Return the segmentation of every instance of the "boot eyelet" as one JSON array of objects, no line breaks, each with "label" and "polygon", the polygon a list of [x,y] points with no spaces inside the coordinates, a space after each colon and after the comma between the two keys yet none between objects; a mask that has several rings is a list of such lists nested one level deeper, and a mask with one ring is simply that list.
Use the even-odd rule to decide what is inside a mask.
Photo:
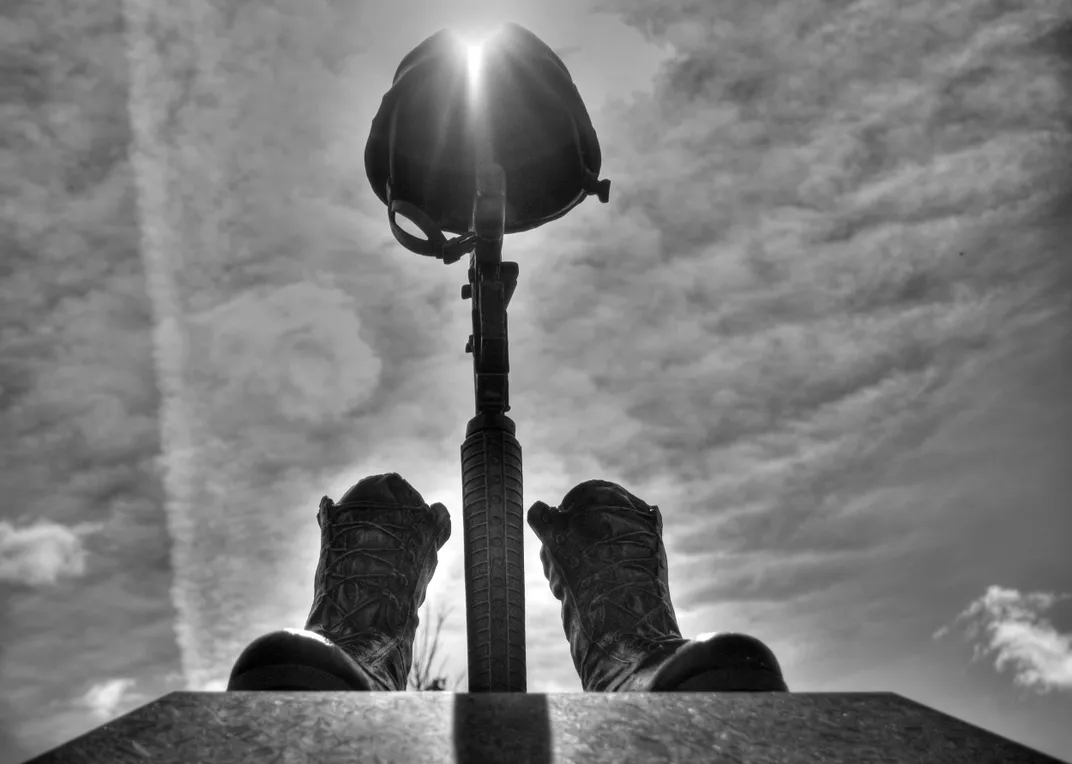
[{"label": "boot eyelet", "polygon": [[566,544],[567,538],[566,533],[557,533],[554,537],[556,543],[561,546]]}]

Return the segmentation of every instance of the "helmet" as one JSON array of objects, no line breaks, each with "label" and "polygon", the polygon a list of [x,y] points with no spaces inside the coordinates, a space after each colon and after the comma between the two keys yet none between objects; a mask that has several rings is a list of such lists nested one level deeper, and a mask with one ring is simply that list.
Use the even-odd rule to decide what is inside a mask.
[{"label": "helmet", "polygon": [[[524,232],[563,216],[591,193],[607,202],[610,182],[597,180],[602,158],[597,137],[581,96],[561,59],[538,36],[516,24],[506,24],[485,43],[480,87],[482,106],[480,113],[492,153],[491,159],[505,170],[507,206],[504,233]],[[366,173],[375,193],[388,207],[393,229],[395,211],[415,221],[432,240],[443,235],[433,227],[457,234],[469,233],[472,219],[477,148],[469,112],[467,52],[459,37],[444,29],[422,42],[403,59],[374,119],[365,152]],[[442,252],[424,242],[426,253],[442,257]]]}]

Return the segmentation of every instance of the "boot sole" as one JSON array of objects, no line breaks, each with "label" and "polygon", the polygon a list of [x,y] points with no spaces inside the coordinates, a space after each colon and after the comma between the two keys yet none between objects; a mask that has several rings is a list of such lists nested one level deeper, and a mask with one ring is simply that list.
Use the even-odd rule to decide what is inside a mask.
[{"label": "boot sole", "polygon": [[297,664],[281,664],[270,666],[250,669],[231,679],[226,691],[368,691],[369,687],[355,687],[339,677],[321,669]]},{"label": "boot sole", "polygon": [[788,688],[783,680],[772,672],[743,669],[716,669],[707,671],[691,676],[669,690],[676,692],[787,692]]}]

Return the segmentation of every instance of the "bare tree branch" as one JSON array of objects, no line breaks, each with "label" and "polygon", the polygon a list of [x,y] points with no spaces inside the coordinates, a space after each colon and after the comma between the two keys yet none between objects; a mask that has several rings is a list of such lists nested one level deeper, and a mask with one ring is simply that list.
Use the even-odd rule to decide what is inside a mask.
[{"label": "bare tree branch", "polygon": [[[440,608],[435,615],[434,632],[426,610],[425,617],[421,619],[423,626],[420,637],[414,649],[413,663],[408,687],[415,691],[444,691],[448,680],[445,675],[446,657],[441,663],[438,671],[433,673],[433,667],[440,644],[440,635],[444,624],[451,611]],[[457,690],[464,673],[454,682],[454,690]]]}]

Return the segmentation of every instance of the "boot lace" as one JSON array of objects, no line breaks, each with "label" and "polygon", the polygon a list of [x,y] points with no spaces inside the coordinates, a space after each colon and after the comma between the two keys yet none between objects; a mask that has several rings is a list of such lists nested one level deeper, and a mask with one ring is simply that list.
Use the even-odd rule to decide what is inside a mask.
[{"label": "boot lace", "polygon": [[[621,599],[613,595],[626,588],[645,594],[654,599],[654,604],[635,622],[637,626],[642,625],[666,606],[658,589],[658,581],[652,570],[652,563],[657,561],[658,545],[651,542],[651,532],[638,530],[610,538],[601,539],[580,550],[583,558],[595,550],[610,549],[614,552],[620,552],[623,544],[639,547],[649,554],[644,557],[622,556],[606,563],[598,570],[581,579],[578,587],[582,589],[596,588],[596,593],[588,605],[589,611],[594,610],[604,601],[631,620],[636,616]],[[613,575],[618,571],[629,571],[638,574],[625,576]]]},{"label": "boot lace", "polygon": [[[325,546],[325,558],[324,595],[338,605],[348,599],[340,595],[340,590],[348,583],[358,583],[358,594],[350,608],[342,612],[342,621],[354,618],[360,610],[370,604],[390,603],[388,614],[389,622],[402,622],[408,614],[403,614],[401,601],[396,592],[409,586],[409,577],[399,569],[399,562],[415,562],[415,553],[404,543],[403,532],[412,530],[412,526],[371,518],[357,518],[344,521],[334,520]],[[372,538],[395,541],[394,545],[371,546],[363,543],[359,549],[341,542],[345,535],[357,530],[369,531]],[[362,560],[377,561],[389,570],[368,570],[368,563],[348,565],[346,561],[355,556],[360,556]],[[342,639],[342,643],[349,643],[364,635],[355,629]]]}]

